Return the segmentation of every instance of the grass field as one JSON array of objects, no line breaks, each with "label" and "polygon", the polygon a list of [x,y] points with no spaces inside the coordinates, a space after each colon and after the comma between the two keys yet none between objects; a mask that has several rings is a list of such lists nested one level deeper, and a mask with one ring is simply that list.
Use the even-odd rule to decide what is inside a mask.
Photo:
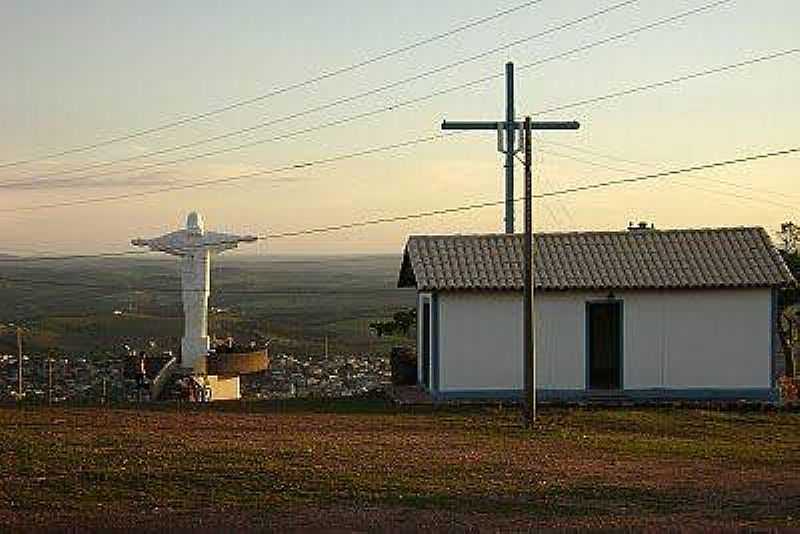
[{"label": "grass field", "polygon": [[616,410],[546,409],[535,432],[521,430],[518,413],[510,408],[396,409],[377,401],[321,404],[251,404],[197,408],[162,407],[139,412],[133,409],[63,408],[0,408],[0,523],[12,528],[59,527],[219,530],[242,528],[281,530],[354,529],[515,530],[532,527],[783,527],[800,528],[800,414],[715,412],[695,410]]}]

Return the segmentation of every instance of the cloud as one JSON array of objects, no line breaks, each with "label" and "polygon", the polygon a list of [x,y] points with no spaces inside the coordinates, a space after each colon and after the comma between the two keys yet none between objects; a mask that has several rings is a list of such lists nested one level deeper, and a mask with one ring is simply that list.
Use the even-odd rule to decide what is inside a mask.
[{"label": "cloud", "polygon": [[167,185],[175,184],[181,179],[167,172],[157,172],[137,175],[117,177],[113,176],[95,177],[72,176],[66,175],[62,176],[56,175],[36,178],[36,175],[0,181],[0,189],[25,191],[26,190],[57,190],[81,188],[108,188],[138,186]]},{"label": "cloud", "polygon": [[99,176],[94,176],[90,174],[71,176],[68,169],[76,167],[50,163],[48,169],[38,171],[48,176],[38,176],[34,174],[12,177],[0,180],[0,190],[49,190],[115,188],[146,187],[182,185],[232,177],[254,175],[250,178],[243,178],[242,181],[250,180],[255,182],[268,183],[278,186],[283,183],[293,183],[313,179],[309,170],[309,176],[290,176],[282,174],[262,175],[256,174],[270,167],[235,163],[213,164],[175,169],[166,168],[154,169],[150,172],[136,172],[141,167],[132,165],[120,169],[118,174]]}]

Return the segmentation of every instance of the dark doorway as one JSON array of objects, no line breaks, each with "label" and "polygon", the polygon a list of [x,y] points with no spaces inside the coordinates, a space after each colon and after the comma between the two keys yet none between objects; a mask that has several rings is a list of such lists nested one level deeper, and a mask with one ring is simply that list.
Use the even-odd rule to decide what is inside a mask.
[{"label": "dark doorway", "polygon": [[617,390],[622,388],[622,302],[618,301],[587,303],[588,369],[588,389],[611,390]]},{"label": "dark doorway", "polygon": [[429,299],[423,299],[421,323],[421,330],[422,344],[421,348],[422,354],[422,385],[426,388],[430,389],[431,336],[431,304]]}]

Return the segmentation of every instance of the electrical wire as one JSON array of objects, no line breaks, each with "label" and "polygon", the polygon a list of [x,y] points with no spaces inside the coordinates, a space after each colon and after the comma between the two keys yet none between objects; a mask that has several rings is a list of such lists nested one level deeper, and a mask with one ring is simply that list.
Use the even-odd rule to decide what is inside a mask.
[{"label": "electrical wire", "polygon": [[[418,138],[402,142],[345,154],[243,174],[142,191],[97,197],[79,200],[0,209],[0,213],[31,211],[97,203],[142,197],[168,192],[197,188],[226,183],[320,165],[397,149],[438,140],[462,133],[460,130]],[[727,71],[786,56],[800,51],[796,48],[766,55],[756,58],[663,81],[621,91],[534,113],[536,115],[559,109],[607,100],[692,79]]]},{"label": "electrical wire", "polygon": [[555,106],[530,114],[536,116],[578,107],[602,101],[629,95],[686,81],[693,79],[720,73],[731,70],[779,58],[800,52],[800,48],[792,48],[751,59],[714,68],[657,82],[623,90],[596,97],[589,98],[568,104]]},{"label": "electrical wire", "polygon": [[800,146],[790,148],[757,154],[716,162],[704,164],[672,170],[668,170],[645,175],[601,182],[568,188],[557,191],[543,193],[533,196],[536,198],[543,198],[592,190],[613,186],[640,182],[682,174],[722,167],[770,158],[788,155],[800,152]]},{"label": "electrical wire", "polygon": [[346,153],[326,158],[322,158],[243,174],[166,187],[156,189],[111,195],[73,201],[68,201],[11,208],[0,208],[0,213],[24,211],[31,211],[97,203],[149,196],[163,193],[234,182],[245,179],[269,175],[331,163],[399,149],[439,140],[462,133],[460,132],[447,132],[413,139],[393,144],[370,148],[359,151]]},{"label": "electrical wire", "polygon": [[[721,161],[626,178],[606,181],[536,194],[532,197],[538,199],[554,197],[626,184],[641,182],[676,175],[732,165],[791,154],[800,152],[800,147],[788,148]],[[463,206],[427,211],[413,214],[389,217],[383,217],[369,220],[302,230],[284,232],[259,236],[268,239],[276,239],[319,234],[387,223],[399,222],[440,215],[444,215],[503,205],[505,200],[475,203]],[[524,198],[515,198],[514,202],[524,201]]]},{"label": "electrical wire", "polygon": [[[7,282],[23,284],[40,285],[59,287],[79,288],[105,291],[128,292],[148,291],[162,293],[179,294],[197,292],[205,292],[205,290],[190,290],[173,287],[147,286],[128,286],[74,282],[53,280],[47,280],[13,277],[0,275],[0,282]],[[346,290],[305,290],[297,289],[275,290],[249,290],[221,289],[217,291],[228,295],[258,295],[281,296],[310,296],[315,297],[327,295],[371,295],[376,293],[385,292],[397,293],[399,288],[379,287],[381,288],[370,288]]]},{"label": "electrical wire", "polygon": [[270,98],[297,90],[370,65],[444,39],[528,8],[540,3],[545,0],[531,0],[463,24],[452,29],[423,39],[401,47],[387,51],[361,61],[323,73],[303,81],[290,84],[251,98],[235,101],[224,106],[207,111],[188,115],[164,124],[123,134],[93,143],[22,160],[0,163],[0,168],[18,166],[72,154],[85,152],[116,143],[140,137],[180,126],[263,101]]},{"label": "electrical wire", "polygon": [[[746,200],[752,202],[766,204],[789,209],[796,209],[795,205],[770,199],[743,195],[730,192],[713,189],[705,188],[686,182],[675,180],[671,182],[686,187],[697,189],[699,191]],[[784,193],[751,187],[727,181],[700,175],[695,175],[694,179],[762,193],[767,193],[778,194],[784,197],[789,196]],[[627,172],[627,170],[586,159],[548,150],[546,153],[554,156],[605,169],[617,172]],[[655,165],[634,161],[594,152],[595,155],[624,162],[633,163],[637,165],[653,168]],[[577,150],[581,147],[574,147],[564,144],[559,145]],[[585,149],[584,152],[590,152]]]},{"label": "electrical wire", "polygon": [[[563,30],[633,4],[640,0],[625,0],[615,4],[540,32],[518,39],[490,49],[400,80],[300,111],[253,125],[195,141],[109,161],[96,163],[70,169],[36,174],[37,179],[78,173],[174,152],[238,136],[315,113],[327,110],[393,89],[452,69]],[[344,120],[304,129],[275,137],[200,155],[206,157],[283,139],[371,116],[376,113],[391,111],[419,101],[415,99],[406,103],[397,104],[364,114],[360,114]],[[157,166],[170,165],[184,161],[180,159],[127,170],[124,172],[139,171]],[[119,173],[118,169],[93,176],[104,176]],[[1,186],[24,184],[26,182],[5,182]],[[713,5],[730,2],[732,0],[721,0]]]},{"label": "electrical wire", "polygon": [[13,263],[47,261],[53,261],[76,260],[115,257],[139,255],[149,254],[149,251],[140,251],[131,251],[113,252],[94,254],[82,254],[55,256],[30,256],[6,257],[0,258],[0,263]]},{"label": "electrical wire", "polygon": [[[743,156],[736,158],[647,174],[578,186],[535,194],[532,198],[539,199],[555,197],[628,184],[636,183],[688,173],[734,165],[793,154],[800,153],[800,146]],[[327,233],[390,223],[400,222],[435,216],[452,214],[503,205],[505,200],[474,203],[460,206],[395,216],[384,217],[342,224],[268,234],[258,235],[258,239],[281,239]],[[513,198],[514,203],[524,201],[524,197]],[[106,255],[81,255],[85,257],[101,257]],[[60,257],[62,259],[73,259],[75,255]],[[59,259],[59,257],[48,257],[48,261]],[[0,279],[13,280],[0,276]],[[29,260],[35,261],[35,257]]]},{"label": "electrical wire", "polygon": [[[203,159],[288,139],[391,112],[458,91],[466,89],[498,79],[505,74],[501,73],[485,76],[416,97],[331,121],[280,134],[269,138],[261,139],[165,161],[155,162],[123,171],[125,172],[142,172],[157,168]],[[717,0],[708,4],[686,11],[577,47],[518,66],[517,70],[526,70],[582,52],[621,40],[643,32],[693,16],[730,2],[732,0]],[[0,188],[59,183],[68,183],[120,174],[120,170],[111,170],[86,176],[40,181],[20,180],[0,183]],[[54,172],[38,175],[43,178],[87,170],[141,157],[134,156],[129,158],[96,164],[62,172]],[[164,153],[191,147],[206,142],[202,141],[164,149],[158,153]],[[277,120],[297,118],[306,112],[299,112]],[[360,95],[375,94],[372,90]],[[390,84],[382,87],[388,88],[397,84]],[[216,141],[223,137],[209,138]],[[336,102],[345,102],[351,100],[345,99]],[[311,113],[320,109],[312,108]],[[272,124],[269,120],[264,126]]]},{"label": "electrical wire", "polygon": [[[728,191],[723,191],[716,189],[701,186],[684,181],[675,180],[673,183],[682,187],[715,195],[739,199],[759,204],[765,204],[792,210],[796,210],[798,206],[769,199],[749,196]],[[704,177],[697,176],[694,178],[706,181],[712,180]]]}]

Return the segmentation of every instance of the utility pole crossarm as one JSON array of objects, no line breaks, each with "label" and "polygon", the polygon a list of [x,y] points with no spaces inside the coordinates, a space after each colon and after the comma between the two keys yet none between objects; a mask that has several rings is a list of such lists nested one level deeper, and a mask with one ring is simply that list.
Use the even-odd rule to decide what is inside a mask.
[{"label": "utility pole crossarm", "polygon": [[481,122],[459,121],[451,121],[443,120],[441,127],[442,130],[488,130],[495,131],[499,128],[505,127],[503,122],[493,122],[485,121]]},{"label": "utility pole crossarm", "polygon": [[526,126],[529,130],[578,130],[579,124],[575,121],[543,121],[533,122],[528,118],[527,123],[515,119],[514,88],[514,64],[510,62],[505,65],[506,97],[505,121],[442,121],[441,130],[493,131],[497,132],[497,141],[498,151],[504,154],[505,158],[504,172],[505,176],[505,233],[514,234],[514,163],[515,155],[522,150],[522,142],[519,147],[515,145],[515,138],[522,140]]},{"label": "utility pole crossarm", "polygon": [[[495,131],[502,129],[506,126],[504,122],[482,122],[478,121],[474,122],[466,121],[445,121],[442,122],[441,130],[480,130]],[[531,130],[575,130],[579,129],[579,123],[576,121],[535,121],[531,123]],[[524,122],[515,121],[515,130],[524,130]]]},{"label": "utility pole crossarm", "polygon": [[580,126],[579,122],[575,121],[533,121],[531,124],[531,130],[577,130]]}]

